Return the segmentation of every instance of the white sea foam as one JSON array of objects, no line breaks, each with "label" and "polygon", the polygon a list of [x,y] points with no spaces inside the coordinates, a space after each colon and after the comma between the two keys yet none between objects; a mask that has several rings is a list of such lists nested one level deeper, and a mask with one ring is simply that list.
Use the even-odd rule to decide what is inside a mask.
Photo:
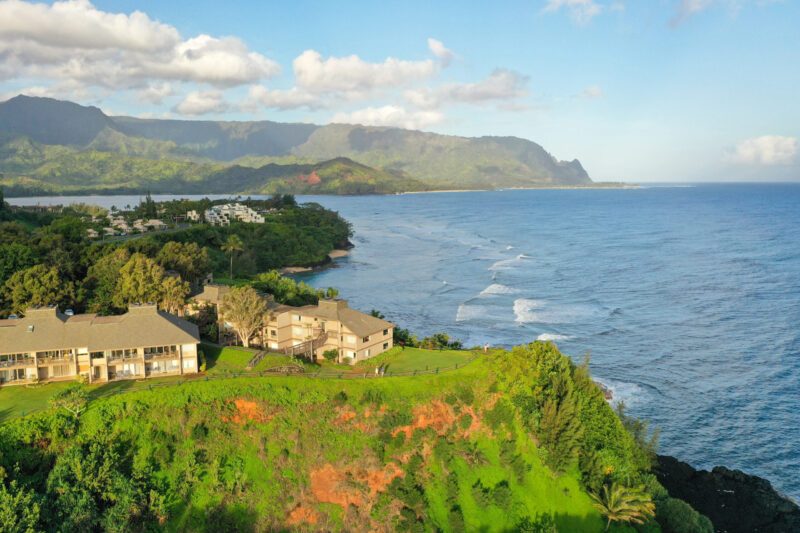
[{"label": "white sea foam", "polygon": [[487,287],[479,293],[478,297],[484,297],[493,295],[514,294],[518,293],[519,291],[510,287],[497,283],[493,283]]},{"label": "white sea foam", "polygon": [[536,340],[545,342],[548,341],[554,341],[567,340],[571,338],[571,336],[567,335],[554,334],[550,333],[543,333],[538,336]]},{"label": "white sea foam", "polygon": [[595,380],[601,383],[608,388],[612,395],[611,403],[616,404],[622,401],[626,406],[630,406],[641,400],[645,391],[641,386],[635,383],[625,382],[607,379],[601,379],[595,378]]},{"label": "white sea foam", "polygon": [[513,311],[516,317],[515,321],[520,323],[533,322],[537,321],[536,318],[538,314],[537,310],[541,309],[546,303],[545,301],[531,299],[521,298],[514,301],[513,307]]},{"label": "white sea foam", "polygon": [[506,247],[506,250],[510,250],[515,248],[516,247],[510,245]]},{"label": "white sea foam", "polygon": [[572,305],[556,308],[551,307],[547,301],[522,298],[515,300],[513,308],[518,323],[568,324],[587,319],[598,314],[598,310],[586,305]]},{"label": "white sea foam", "polygon": [[457,311],[456,320],[457,322],[461,322],[469,320],[481,319],[484,315],[483,307],[476,305],[472,305],[464,303],[459,306]]},{"label": "white sea foam", "polygon": [[488,269],[490,271],[501,270],[511,268],[520,263],[530,258],[531,257],[524,254],[518,254],[515,258],[498,261],[491,265]]}]

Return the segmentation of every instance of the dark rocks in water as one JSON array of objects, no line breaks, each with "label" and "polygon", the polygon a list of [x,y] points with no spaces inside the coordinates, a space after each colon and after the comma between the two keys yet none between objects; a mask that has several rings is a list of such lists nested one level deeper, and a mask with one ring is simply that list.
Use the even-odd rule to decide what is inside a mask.
[{"label": "dark rocks in water", "polygon": [[602,392],[606,400],[611,400],[613,397],[611,390],[605,385],[598,381],[594,381],[597,386]]},{"label": "dark rocks in water", "polygon": [[800,532],[800,506],[775,490],[767,480],[721,466],[714,467],[711,472],[699,470],[670,456],[658,456],[658,463],[654,471],[659,481],[667,490],[671,496],[685,501],[712,521],[716,532],[723,533],[777,533]]}]

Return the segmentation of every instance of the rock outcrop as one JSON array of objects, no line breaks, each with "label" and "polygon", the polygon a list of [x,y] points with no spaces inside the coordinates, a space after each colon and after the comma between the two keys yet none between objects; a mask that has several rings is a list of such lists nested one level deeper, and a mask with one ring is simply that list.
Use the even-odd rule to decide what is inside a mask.
[{"label": "rock outcrop", "polygon": [[800,532],[800,507],[793,501],[776,491],[767,480],[721,466],[714,467],[711,472],[699,470],[670,456],[659,456],[655,473],[659,481],[668,491],[672,497],[684,500],[699,512],[709,517],[718,533],[777,533]]}]

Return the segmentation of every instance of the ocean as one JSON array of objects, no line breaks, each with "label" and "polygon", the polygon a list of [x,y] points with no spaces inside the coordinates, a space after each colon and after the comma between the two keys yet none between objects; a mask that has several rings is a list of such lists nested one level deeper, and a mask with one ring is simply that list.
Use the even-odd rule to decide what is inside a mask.
[{"label": "ocean", "polygon": [[[354,308],[380,310],[390,320],[421,335],[443,331],[471,346],[489,344],[509,346],[540,340],[552,340],[564,352],[578,359],[590,351],[592,373],[630,407],[628,412],[661,427],[660,451],[702,468],[723,465],[767,478],[775,487],[796,500],[800,499],[800,184],[726,184],[603,190],[517,190],[348,197],[310,196],[300,198],[336,210],[353,224],[355,246],[348,257],[336,260],[335,267],[297,277],[319,287],[335,286]],[[109,206],[121,198],[83,197],[78,200]],[[24,199],[26,203],[62,203],[70,199]]]}]

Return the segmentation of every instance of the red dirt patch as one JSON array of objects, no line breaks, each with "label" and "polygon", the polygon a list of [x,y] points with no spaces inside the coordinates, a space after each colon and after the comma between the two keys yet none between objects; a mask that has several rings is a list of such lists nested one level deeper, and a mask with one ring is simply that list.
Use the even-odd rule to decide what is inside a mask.
[{"label": "red dirt patch", "polygon": [[[386,490],[393,479],[404,476],[404,472],[393,462],[380,469],[361,469],[355,472],[351,469],[337,470],[330,464],[326,464],[320,469],[312,471],[310,475],[311,481],[311,491],[318,502],[338,504],[346,510],[349,505],[360,507],[364,506],[371,507],[372,501],[377,494]],[[366,483],[369,488],[369,497],[365,503],[363,494],[357,488],[346,483],[348,479],[360,482]]]},{"label": "red dirt patch", "polygon": [[399,467],[393,463],[390,463],[381,470],[364,472],[363,476],[359,476],[360,480],[366,481],[370,489],[370,494],[374,497],[377,493],[385,491],[388,486],[395,478],[404,476],[404,472]]},{"label": "red dirt patch", "polygon": [[416,429],[424,429],[432,426],[440,436],[448,431],[454,422],[456,418],[451,409],[441,401],[435,400],[428,404],[417,406],[414,410],[414,419],[411,425],[399,427],[392,432],[393,437],[403,431],[409,440]]},{"label": "red dirt patch", "polygon": [[481,430],[484,427],[481,421],[478,417],[474,409],[470,406],[462,407],[462,416],[469,414],[472,418],[471,424],[463,433],[463,438],[468,438],[474,433]]},{"label": "red dirt patch", "polygon": [[247,421],[262,422],[267,422],[272,417],[267,417],[256,402],[239,398],[233,402],[237,409],[237,413],[230,417],[222,417],[222,420],[227,422],[229,421],[239,425],[244,425]]},{"label": "red dirt patch", "polygon": [[313,185],[321,183],[321,178],[317,175],[315,171],[311,171],[313,172],[307,175],[300,174],[298,177],[299,181],[307,183]]},{"label": "red dirt patch", "polygon": [[298,525],[302,523],[307,523],[312,525],[316,525],[320,516],[311,508],[300,503],[288,516],[287,519],[287,523],[293,525]]},{"label": "red dirt patch", "polygon": [[333,425],[339,426],[351,420],[357,416],[354,412],[348,410],[344,410],[346,411],[341,412],[338,417],[334,420]]},{"label": "red dirt patch", "polygon": [[310,473],[311,483],[311,491],[316,499],[320,502],[329,503],[339,505],[345,509],[351,504],[357,507],[362,506],[362,496],[354,487],[349,487],[341,486],[341,482],[345,480],[347,476],[346,471],[337,471],[331,464],[327,464],[320,469],[315,470]]}]

